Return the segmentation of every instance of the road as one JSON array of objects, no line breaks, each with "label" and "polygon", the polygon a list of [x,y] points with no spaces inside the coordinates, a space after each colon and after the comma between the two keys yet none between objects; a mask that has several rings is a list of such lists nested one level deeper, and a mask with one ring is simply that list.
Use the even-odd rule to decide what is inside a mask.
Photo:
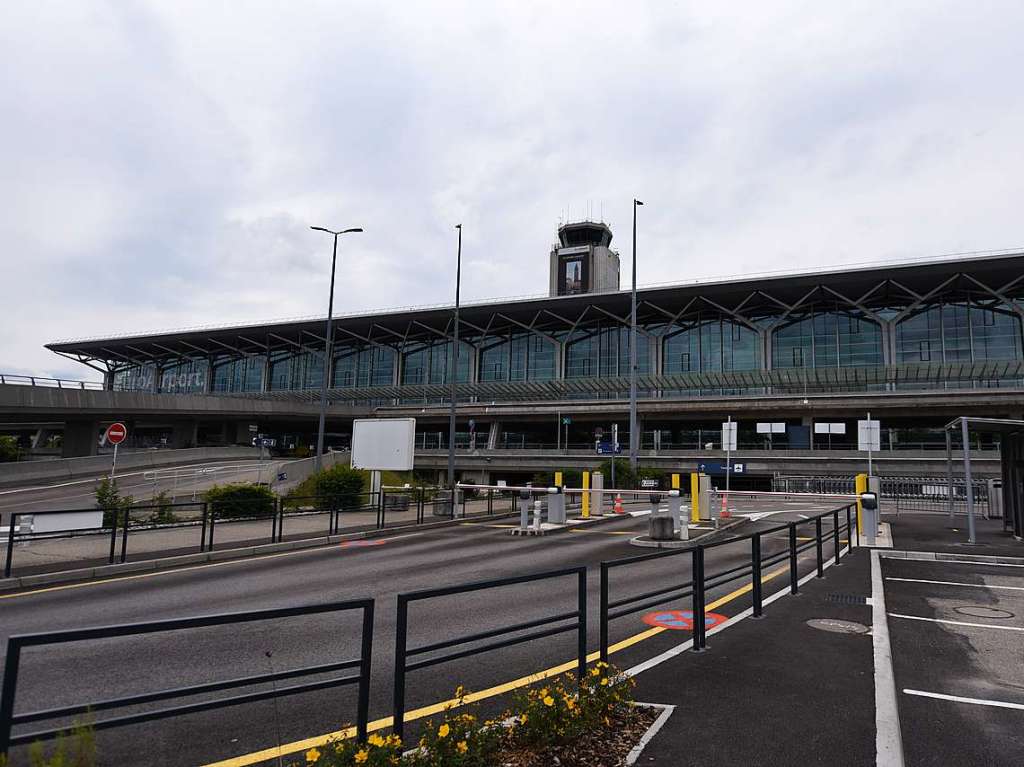
[{"label": "road", "polygon": [[[370,720],[390,715],[396,594],[579,565],[588,565],[588,649],[597,650],[599,562],[650,551],[629,545],[628,539],[646,528],[646,519],[628,517],[593,528],[537,538],[511,537],[501,523],[481,522],[399,534],[363,546],[340,545],[26,593],[0,595],[0,636],[243,610],[311,604],[371,596],[377,599]],[[322,615],[277,622],[198,630],[189,634],[133,636],[25,653],[16,709],[22,711],[352,658],[358,654],[355,615]],[[310,693],[100,732],[101,764],[166,765],[209,764],[336,730],[355,719],[355,688]],[[410,613],[410,647],[576,609],[575,580],[561,578],[416,603]],[[570,660],[574,656],[575,634],[566,634],[440,665],[408,674],[407,711],[447,699],[458,684],[479,691]],[[610,642],[635,641],[612,655],[612,661],[625,668],[688,639],[689,632],[650,629],[637,613],[611,622]],[[689,579],[690,557],[684,554],[615,570],[612,582],[612,600]],[[745,532],[803,518],[833,505],[762,503],[762,509],[778,512],[745,526]],[[725,545],[706,552],[708,574],[749,561],[749,542]],[[728,597],[715,611],[732,616],[747,606],[744,593],[729,595],[749,581],[745,578],[708,590],[708,602]],[[766,569],[766,594],[786,586],[785,562]],[[765,555],[786,549],[785,534],[767,535],[762,545]],[[814,569],[814,547],[801,556],[801,575]],[[484,713],[498,711],[508,697],[485,700]],[[690,609],[689,598],[660,607]],[[226,762],[233,767],[256,762],[245,758]],[[801,536],[813,534],[813,524],[803,526]]]}]

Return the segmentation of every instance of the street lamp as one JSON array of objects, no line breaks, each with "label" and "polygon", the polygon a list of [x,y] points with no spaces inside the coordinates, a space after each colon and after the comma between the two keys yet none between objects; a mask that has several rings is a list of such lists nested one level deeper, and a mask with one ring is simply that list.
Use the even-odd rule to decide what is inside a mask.
[{"label": "street lamp", "polygon": [[338,236],[342,234],[363,232],[363,228],[353,228],[337,231],[311,225],[312,230],[323,232],[333,235],[333,248],[328,312],[326,323],[325,355],[322,367],[322,380],[317,445],[314,463],[314,472],[319,472],[322,468],[322,455],[324,447],[325,420],[327,401],[328,378],[331,368],[333,303]]},{"label": "street lamp", "polygon": [[637,208],[645,203],[634,198],[633,203],[632,256],[632,280],[630,334],[630,461],[631,468],[635,473],[638,463],[639,441],[637,411],[637,277],[636,241]]},{"label": "street lamp", "polygon": [[456,406],[456,392],[457,362],[459,339],[459,316],[461,272],[461,251],[462,227],[461,223],[455,227],[458,231],[457,266],[454,317],[454,337],[452,349],[450,371],[450,394],[449,439],[447,474],[447,483],[451,494],[452,516],[454,519],[455,497],[455,486],[454,482],[455,462]]}]

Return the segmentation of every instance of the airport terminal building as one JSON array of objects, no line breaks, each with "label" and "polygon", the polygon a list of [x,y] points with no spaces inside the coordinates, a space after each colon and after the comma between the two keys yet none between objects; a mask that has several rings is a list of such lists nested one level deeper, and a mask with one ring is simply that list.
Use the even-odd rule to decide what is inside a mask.
[{"label": "airport terminal building", "polygon": [[[877,415],[900,411],[887,425],[886,441],[925,444],[951,415],[1019,417],[1024,413],[1024,254],[1013,252],[945,258],[911,263],[712,280],[644,288],[638,291],[638,372],[643,448],[698,448],[712,441],[723,414],[741,421],[740,441],[759,447],[766,439],[756,414],[771,402],[786,430],[772,434],[773,447],[825,447],[819,421],[849,422],[871,409]],[[468,304],[461,307],[457,379],[462,435],[490,448],[586,443],[625,415],[629,384],[630,291],[619,289],[619,256],[610,248],[612,232],[604,223],[584,222],[562,226],[549,258],[549,296]],[[445,447],[443,420],[448,399],[454,318],[452,305],[335,317],[332,357],[325,365],[324,319],[55,342],[47,348],[103,371],[106,389],[171,394],[207,394],[315,403],[326,369],[332,412],[416,412],[421,419],[423,447]],[[848,446],[856,430],[832,428],[827,435],[832,448]],[[335,437],[345,432],[344,423],[332,424]]]}]

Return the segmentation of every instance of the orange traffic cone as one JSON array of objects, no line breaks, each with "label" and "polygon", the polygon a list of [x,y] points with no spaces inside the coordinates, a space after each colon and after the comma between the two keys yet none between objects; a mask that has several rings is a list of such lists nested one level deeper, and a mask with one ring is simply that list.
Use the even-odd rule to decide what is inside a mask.
[{"label": "orange traffic cone", "polygon": [[621,496],[620,494],[616,494],[615,500],[613,509],[616,514],[623,514],[624,512]]},{"label": "orange traffic cone", "polygon": [[720,516],[722,518],[731,518],[731,513],[728,507],[727,494],[723,494],[722,499],[722,508]]}]

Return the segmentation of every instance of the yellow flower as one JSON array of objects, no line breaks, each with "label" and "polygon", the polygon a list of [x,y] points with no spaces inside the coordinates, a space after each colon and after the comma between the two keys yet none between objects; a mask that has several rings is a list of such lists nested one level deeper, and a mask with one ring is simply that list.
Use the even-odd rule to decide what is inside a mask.
[{"label": "yellow flower", "polygon": [[439,727],[438,731],[438,735],[441,739],[445,737],[450,733],[450,729],[449,724],[445,723]]},{"label": "yellow flower", "polygon": [[527,714],[524,713],[520,715],[519,720],[521,724],[525,724],[527,722],[528,718]]},{"label": "yellow flower", "polygon": [[460,699],[464,697],[465,693],[464,687],[460,684],[455,691],[455,697]]},{"label": "yellow flower", "polygon": [[601,686],[606,686],[610,683],[609,682],[607,678],[602,678],[600,682]]},{"label": "yellow flower", "polygon": [[362,764],[366,762],[369,757],[369,752],[364,749],[356,752],[354,759],[357,764]]},{"label": "yellow flower", "polygon": [[468,745],[466,741],[459,741],[456,746],[457,751],[461,754],[465,754],[468,750]]},{"label": "yellow flower", "polygon": [[318,761],[320,757],[321,753],[318,749],[314,748],[306,752],[306,761],[308,764],[312,764]]},{"label": "yellow flower", "polygon": [[611,723],[610,719],[606,716],[604,719],[604,724],[605,722],[606,727],[611,727]]},{"label": "yellow flower", "polygon": [[568,710],[572,711],[575,707],[575,702],[570,697],[566,696],[564,699]]},{"label": "yellow flower", "polygon": [[387,745],[393,745],[398,746],[401,742],[401,738],[395,734],[390,734],[386,740]]},{"label": "yellow flower", "polygon": [[590,671],[590,675],[595,677],[599,675],[600,673],[600,669],[596,667]]},{"label": "yellow flower", "polygon": [[375,733],[368,738],[368,742],[372,745],[377,747],[381,747],[385,745],[385,740],[380,735]]},{"label": "yellow flower", "polygon": [[544,696],[543,702],[546,706],[550,707],[554,704],[554,700],[550,695],[545,697]]}]

